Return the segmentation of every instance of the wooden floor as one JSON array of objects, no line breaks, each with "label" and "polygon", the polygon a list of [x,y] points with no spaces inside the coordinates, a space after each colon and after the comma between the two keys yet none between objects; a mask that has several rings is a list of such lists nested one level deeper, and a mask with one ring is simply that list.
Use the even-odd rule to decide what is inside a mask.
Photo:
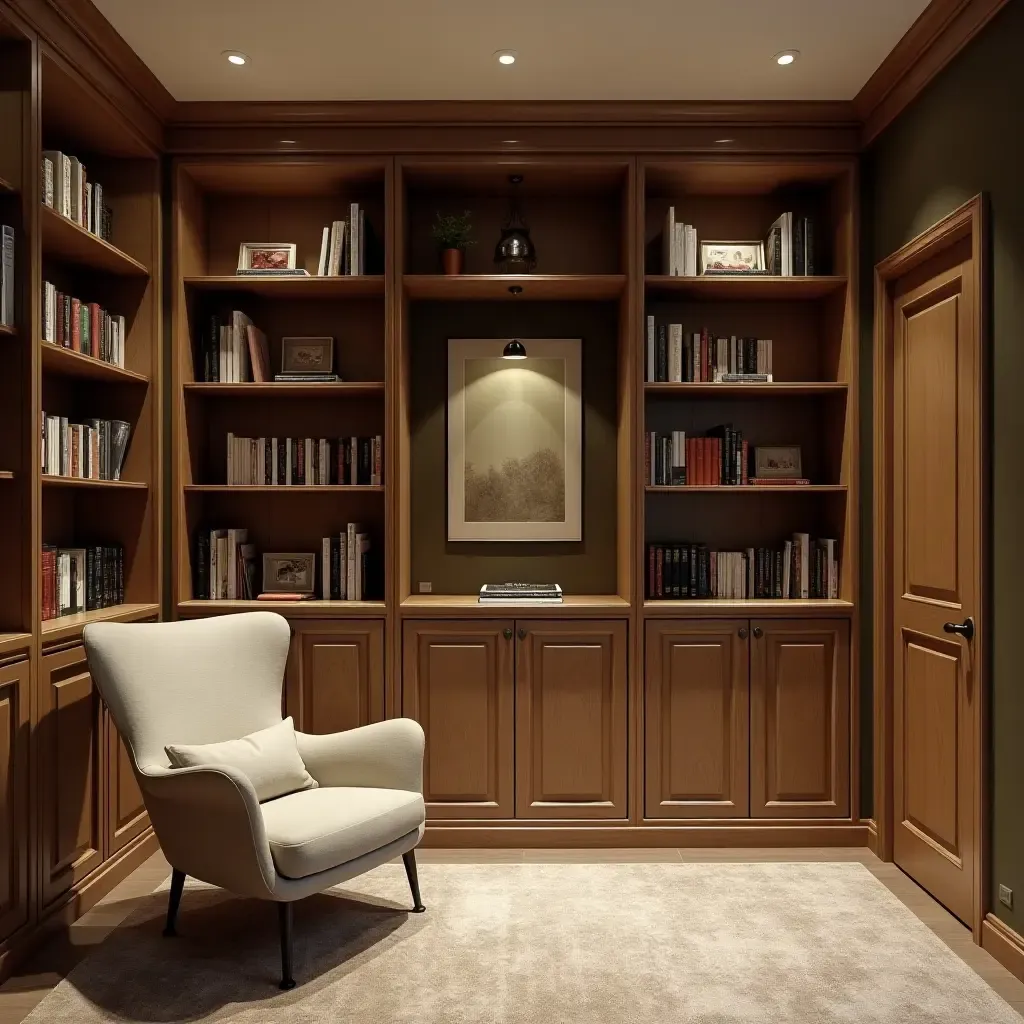
[{"label": "wooden floor", "polygon": [[[682,860],[686,862],[786,862],[857,861],[864,864],[894,894],[1024,1018],[1024,985],[973,942],[967,929],[891,863],[883,863],[865,849],[750,850],[638,849],[632,850],[418,850],[420,862],[476,863],[517,862],[661,862]],[[19,1024],[58,982],[131,914],[138,904],[169,876],[171,870],[160,852],[144,864],[66,932],[55,936],[14,976],[0,987],[0,1024]]]}]

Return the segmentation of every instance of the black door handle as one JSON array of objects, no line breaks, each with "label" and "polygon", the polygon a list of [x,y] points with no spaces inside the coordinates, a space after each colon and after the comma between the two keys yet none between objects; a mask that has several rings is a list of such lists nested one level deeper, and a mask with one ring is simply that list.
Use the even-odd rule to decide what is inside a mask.
[{"label": "black door handle", "polygon": [[506,640],[510,640],[513,634],[513,630],[507,626],[503,631],[503,635]]},{"label": "black door handle", "polygon": [[943,627],[944,632],[952,634],[957,634],[969,641],[973,639],[975,632],[975,626],[973,617],[968,616],[962,624],[958,624],[950,622],[946,622]]}]

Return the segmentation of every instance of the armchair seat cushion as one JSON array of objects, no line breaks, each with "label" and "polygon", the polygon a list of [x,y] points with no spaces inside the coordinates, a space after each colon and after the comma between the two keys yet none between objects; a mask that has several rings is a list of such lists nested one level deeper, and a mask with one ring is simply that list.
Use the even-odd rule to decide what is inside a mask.
[{"label": "armchair seat cushion", "polygon": [[300,879],[328,870],[378,849],[418,828],[424,821],[425,811],[420,793],[391,789],[339,787],[322,787],[290,794],[260,805],[272,858],[278,874],[291,879]]}]

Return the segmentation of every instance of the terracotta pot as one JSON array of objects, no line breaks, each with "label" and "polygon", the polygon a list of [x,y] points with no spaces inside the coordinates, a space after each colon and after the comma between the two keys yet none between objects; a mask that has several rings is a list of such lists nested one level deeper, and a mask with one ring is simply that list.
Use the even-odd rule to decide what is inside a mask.
[{"label": "terracotta pot", "polygon": [[449,248],[441,251],[441,256],[443,271],[445,275],[459,275],[463,272],[464,258],[464,251],[457,248]]}]

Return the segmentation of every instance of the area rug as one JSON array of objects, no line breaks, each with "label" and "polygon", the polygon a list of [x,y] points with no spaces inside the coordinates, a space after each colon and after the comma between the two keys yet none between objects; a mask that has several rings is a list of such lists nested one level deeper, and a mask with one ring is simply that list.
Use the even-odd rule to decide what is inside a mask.
[{"label": "area rug", "polygon": [[27,1019],[34,1024],[93,1024],[100,1021],[355,1024],[674,1024],[678,1022],[953,1024],[1021,1024],[1021,1018],[859,863],[682,864],[422,864],[420,874],[426,914],[408,915],[409,893],[400,861],[296,906],[296,990],[278,991],[279,952],[274,907],[199,885],[185,890],[177,939],[160,937],[165,895],[148,896],[133,918],[57,986]]}]

